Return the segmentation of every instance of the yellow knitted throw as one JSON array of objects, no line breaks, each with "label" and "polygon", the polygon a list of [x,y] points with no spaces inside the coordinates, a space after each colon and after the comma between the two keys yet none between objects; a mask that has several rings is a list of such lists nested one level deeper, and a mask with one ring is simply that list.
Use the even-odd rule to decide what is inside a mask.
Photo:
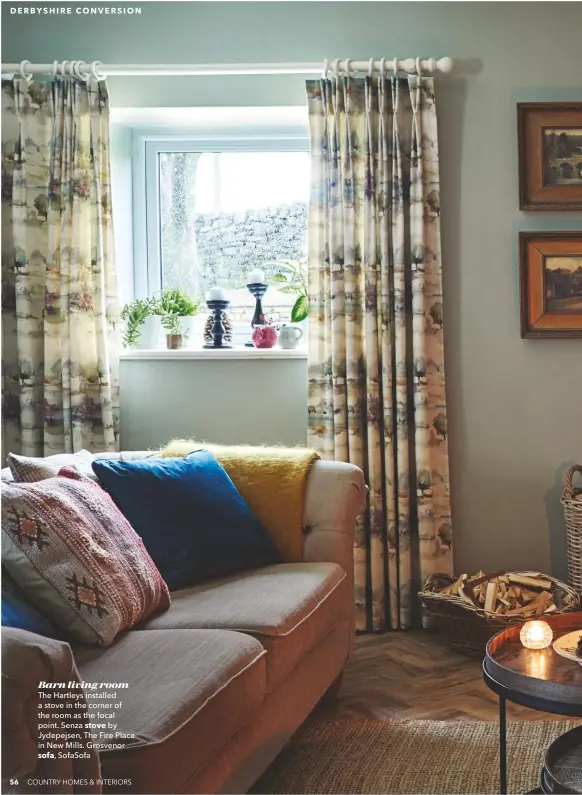
[{"label": "yellow knitted throw", "polygon": [[247,503],[264,526],[271,534],[286,562],[296,562],[302,560],[303,536],[302,520],[307,478],[312,463],[320,457],[316,451],[304,448],[237,446],[224,446],[189,440],[175,439],[159,452],[161,457],[182,457],[195,450],[205,449],[211,451],[224,468]]}]

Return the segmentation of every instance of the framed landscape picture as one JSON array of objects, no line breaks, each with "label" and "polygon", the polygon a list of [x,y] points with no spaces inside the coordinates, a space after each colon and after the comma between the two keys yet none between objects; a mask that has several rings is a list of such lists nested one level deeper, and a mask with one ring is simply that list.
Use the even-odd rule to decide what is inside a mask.
[{"label": "framed landscape picture", "polygon": [[572,103],[518,103],[518,137],[520,210],[573,210],[582,209],[582,102]]},{"label": "framed landscape picture", "polygon": [[519,236],[520,262],[521,335],[524,338],[555,337],[560,338],[582,338],[582,232],[521,232]]}]

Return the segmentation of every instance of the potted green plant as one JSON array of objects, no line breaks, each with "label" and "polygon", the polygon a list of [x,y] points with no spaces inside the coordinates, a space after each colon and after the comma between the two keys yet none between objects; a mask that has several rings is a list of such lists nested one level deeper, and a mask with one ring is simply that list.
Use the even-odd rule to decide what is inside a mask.
[{"label": "potted green plant", "polygon": [[271,281],[275,284],[280,291],[284,293],[296,294],[297,297],[291,311],[291,323],[300,323],[306,319],[308,315],[308,293],[307,262],[306,258],[301,258],[296,260],[282,260],[274,263],[278,268],[278,272],[273,276]]},{"label": "potted green plant", "polygon": [[151,349],[157,347],[160,326],[156,311],[155,302],[151,299],[137,299],[126,304],[121,311],[121,318],[123,322],[122,345],[126,348]]},{"label": "potted green plant", "polygon": [[166,332],[167,349],[179,349],[183,347],[184,339],[188,337],[185,319],[190,318],[197,314],[201,306],[201,301],[194,300],[179,288],[167,288],[161,292],[160,296],[156,299],[156,312],[161,318],[161,324]]}]

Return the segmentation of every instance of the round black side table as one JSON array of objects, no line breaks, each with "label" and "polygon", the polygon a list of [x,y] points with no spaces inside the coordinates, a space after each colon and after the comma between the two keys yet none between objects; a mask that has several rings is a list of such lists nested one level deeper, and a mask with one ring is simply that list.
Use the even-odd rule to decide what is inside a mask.
[{"label": "round black side table", "polygon": [[549,747],[545,757],[544,765],[541,776],[541,787],[540,792],[549,795],[556,793],[582,793],[582,725],[559,736]]},{"label": "round black side table", "polygon": [[[499,701],[499,747],[500,769],[500,793],[507,794],[507,749],[506,704],[507,700],[535,710],[567,716],[582,718],[582,665],[558,655],[551,646],[541,650],[530,650],[523,647],[519,635],[521,626],[514,626],[498,633],[488,642],[483,666],[483,675],[486,685],[497,694]],[[582,611],[551,617],[543,617],[552,627],[554,639],[577,629],[582,629]]]}]

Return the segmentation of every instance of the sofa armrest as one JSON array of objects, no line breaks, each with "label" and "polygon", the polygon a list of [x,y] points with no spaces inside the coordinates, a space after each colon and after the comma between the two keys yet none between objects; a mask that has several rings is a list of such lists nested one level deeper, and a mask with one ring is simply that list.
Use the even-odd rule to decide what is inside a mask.
[{"label": "sofa armrest", "polygon": [[2,725],[3,763],[2,778],[23,776],[32,773],[37,766],[38,700],[38,686],[40,681],[54,681],[57,671],[63,679],[73,666],[70,647],[66,644],[22,630],[2,628]]},{"label": "sofa armrest", "polygon": [[[59,792],[99,792],[100,788],[97,782],[100,770],[98,757],[95,751],[87,748],[89,760],[62,763],[38,757],[39,715],[39,682],[66,683],[79,680],[71,649],[68,643],[44,637],[31,632],[10,628],[2,628],[2,781],[17,777],[21,781],[33,773],[62,782]],[[93,779],[96,784],[72,788],[64,783],[65,778],[73,774]]]},{"label": "sofa armrest", "polygon": [[304,548],[304,560],[334,562],[342,566],[347,573],[351,575],[353,568],[353,555],[354,533],[356,521],[365,509],[367,489],[362,471],[354,465],[340,462],[319,460],[314,462],[308,478],[303,523],[305,529]]},{"label": "sofa armrest", "polygon": [[347,575],[345,591],[345,613],[350,622],[351,634],[350,653],[353,648],[355,618],[354,595],[354,537],[357,518],[365,511],[367,490],[363,473],[358,467],[347,463],[319,460],[313,464],[308,478],[304,512],[304,534],[303,557],[304,561],[325,562],[332,562],[340,565]]}]

